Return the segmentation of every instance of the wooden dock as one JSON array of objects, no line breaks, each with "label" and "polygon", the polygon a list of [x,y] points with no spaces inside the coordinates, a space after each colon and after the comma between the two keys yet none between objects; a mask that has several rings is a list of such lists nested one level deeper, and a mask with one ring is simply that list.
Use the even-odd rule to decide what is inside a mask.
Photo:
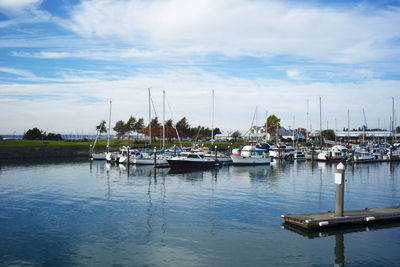
[{"label": "wooden dock", "polygon": [[343,217],[335,217],[335,212],[330,212],[307,214],[298,214],[280,215],[286,224],[291,224],[299,227],[303,229],[310,230],[321,229],[331,227],[338,227],[359,225],[370,224],[400,220],[400,206],[394,206],[396,207],[379,208],[375,208],[360,210],[348,211],[344,211]]}]

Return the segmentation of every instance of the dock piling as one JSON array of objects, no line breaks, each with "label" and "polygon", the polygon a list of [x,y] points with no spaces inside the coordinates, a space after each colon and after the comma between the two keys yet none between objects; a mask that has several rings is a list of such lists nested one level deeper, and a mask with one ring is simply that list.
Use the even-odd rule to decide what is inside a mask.
[{"label": "dock piling", "polygon": [[156,153],[157,153],[156,147],[154,147],[154,168],[156,168],[157,161],[156,157]]},{"label": "dock piling", "polygon": [[335,193],[336,202],[335,217],[343,217],[344,201],[344,185],[345,167],[343,163],[339,163],[336,170],[335,174],[336,194]]}]

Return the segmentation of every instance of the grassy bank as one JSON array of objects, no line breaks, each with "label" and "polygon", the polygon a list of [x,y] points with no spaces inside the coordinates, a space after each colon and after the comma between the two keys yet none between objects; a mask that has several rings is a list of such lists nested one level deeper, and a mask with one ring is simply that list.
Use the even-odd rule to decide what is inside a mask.
[{"label": "grassy bank", "polygon": [[[70,140],[59,141],[41,140],[0,140],[0,146],[84,146],[88,147],[92,144],[93,146],[94,141]],[[142,141],[118,140],[110,140],[110,147],[129,146],[136,146],[145,145],[149,143]],[[227,148],[228,146],[232,147],[236,147],[244,143],[236,143],[232,144],[229,142],[215,142],[214,144],[221,148]],[[211,146],[211,142],[207,141],[206,142],[202,142],[182,141],[182,145],[186,147],[190,147],[193,143],[197,143],[199,145],[203,145],[209,147]],[[107,144],[107,139],[100,139],[96,145],[97,148],[105,148]],[[169,147],[175,145],[179,146],[179,141],[170,141],[165,143]],[[158,147],[162,146],[162,141],[156,141],[151,145]]]}]

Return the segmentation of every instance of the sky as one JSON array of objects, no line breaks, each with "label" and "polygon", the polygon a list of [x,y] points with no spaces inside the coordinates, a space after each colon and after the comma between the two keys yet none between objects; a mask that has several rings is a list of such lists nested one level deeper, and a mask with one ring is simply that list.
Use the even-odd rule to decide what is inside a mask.
[{"label": "sky", "polygon": [[0,0],[0,134],[20,134],[34,127],[50,132],[61,133],[95,133],[95,127],[103,119],[107,121],[112,100],[111,127],[119,120],[127,121],[130,116],[143,117],[148,124],[148,87],[150,89],[155,112],[162,122],[164,89],[166,95],[165,118],[177,121],[185,116],[192,127],[199,125],[211,127],[214,101],[214,125],[227,133],[239,130],[243,133],[254,123],[260,125],[265,122],[267,115],[275,114],[285,128],[302,127],[317,131],[320,127],[320,97],[322,110],[322,129],[347,127],[348,111],[350,115],[350,128],[359,128],[367,122],[368,127],[389,128],[393,97],[395,109],[399,110],[400,84],[400,1],[312,1],[208,0]]}]

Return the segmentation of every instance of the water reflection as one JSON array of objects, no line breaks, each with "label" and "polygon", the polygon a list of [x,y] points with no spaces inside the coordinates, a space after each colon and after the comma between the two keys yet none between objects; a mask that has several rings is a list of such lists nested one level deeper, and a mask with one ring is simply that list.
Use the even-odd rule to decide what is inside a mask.
[{"label": "water reflection", "polygon": [[[280,230],[282,213],[319,212],[330,210],[334,201],[333,173],[336,165],[314,162],[288,162],[280,161],[270,166],[225,166],[219,169],[177,172],[166,169],[155,169],[151,166],[122,166],[100,162],[67,162],[53,164],[43,163],[12,165],[1,163],[0,182],[0,219],[2,226],[0,233],[2,237],[0,264],[28,261],[34,265],[63,265],[184,266],[216,265],[221,266],[263,266],[267,261],[270,266],[322,266],[336,264],[363,265],[355,259],[359,255],[370,258],[378,258],[389,265],[396,266],[400,259],[395,252],[386,253],[389,244],[392,251],[400,250],[398,231],[391,231],[371,237],[366,233],[346,237],[346,231],[307,233],[307,238],[295,237],[290,231]],[[388,206],[399,203],[399,164],[383,163],[348,167],[345,177],[350,178],[346,193],[349,198],[348,208],[355,209],[376,205]],[[362,246],[373,239],[374,246]],[[308,238],[332,236],[311,241]],[[369,225],[361,231],[374,230]]]},{"label": "water reflection", "polygon": [[394,222],[390,222],[380,223],[365,225],[358,225],[350,226],[339,228],[329,228],[318,230],[306,230],[296,226],[290,224],[284,223],[282,225],[284,229],[294,232],[303,236],[308,239],[321,238],[331,236],[335,236],[334,255],[335,255],[334,266],[345,266],[345,254],[344,237],[346,234],[350,234],[360,232],[367,232],[385,229],[394,228],[400,227],[400,221],[396,221]]}]

